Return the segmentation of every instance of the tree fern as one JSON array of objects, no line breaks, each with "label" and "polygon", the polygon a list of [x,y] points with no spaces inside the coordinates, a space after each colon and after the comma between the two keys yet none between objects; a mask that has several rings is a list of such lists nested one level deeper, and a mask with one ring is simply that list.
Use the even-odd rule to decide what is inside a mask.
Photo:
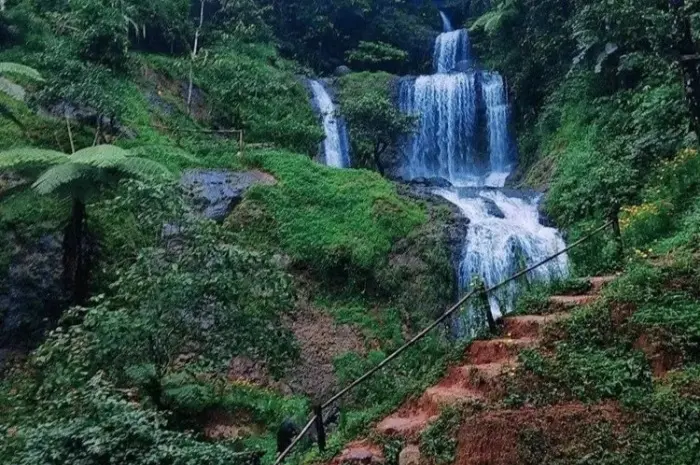
[{"label": "tree fern", "polygon": [[100,145],[79,150],[75,154],[71,155],[51,150],[32,148],[21,148],[0,152],[0,169],[9,169],[18,170],[31,167],[44,166],[50,166],[34,183],[34,187],[38,192],[45,194],[53,192],[63,187],[73,191],[71,195],[82,198],[85,190],[93,190],[87,185],[124,176],[149,179],[170,177],[171,173],[160,163],[147,159],[133,156],[130,152],[119,147],[111,145]]},{"label": "tree fern", "polygon": [[509,20],[517,16],[518,14],[520,4],[519,0],[506,0],[501,2],[492,9],[481,16],[473,23],[470,29],[472,31],[482,29],[489,34],[494,34]]},{"label": "tree fern", "polygon": [[84,181],[91,176],[91,170],[89,166],[73,163],[65,163],[51,167],[47,170],[36,180],[32,186],[39,194],[48,194],[56,191],[62,187],[66,187],[78,181]]},{"label": "tree fern", "polygon": [[72,162],[91,166],[97,168],[116,168],[129,156],[129,152],[119,147],[112,145],[99,145],[79,150],[69,157]]},{"label": "tree fern", "polygon": [[133,177],[146,178],[151,179],[168,178],[172,176],[172,173],[165,167],[161,164],[152,160],[136,157],[127,157],[120,165],[114,168]]}]

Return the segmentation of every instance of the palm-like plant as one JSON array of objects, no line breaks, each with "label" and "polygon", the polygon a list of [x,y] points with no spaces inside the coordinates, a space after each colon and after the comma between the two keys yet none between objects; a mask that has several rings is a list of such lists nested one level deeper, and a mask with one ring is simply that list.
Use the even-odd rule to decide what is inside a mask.
[{"label": "palm-like plant", "polygon": [[72,295],[73,304],[83,304],[88,294],[89,267],[85,244],[86,208],[87,200],[105,186],[115,184],[120,178],[127,177],[147,179],[167,178],[172,175],[164,166],[154,161],[134,156],[131,152],[112,145],[100,145],[80,150],[71,155],[56,151],[33,148],[21,148],[0,152],[0,170],[6,169],[17,170],[48,167],[37,179],[32,186],[39,194],[56,194],[71,199],[72,205],[70,220],[64,232],[63,250],[64,284]]},{"label": "palm-like plant", "polygon": [[[38,82],[43,82],[43,78],[39,72],[33,68],[16,63],[8,62],[0,62],[0,76],[11,75],[16,75]],[[16,87],[11,85],[6,81],[0,79],[0,92],[16,100],[23,100],[24,96],[24,92],[18,93]],[[22,126],[20,121],[16,119],[8,107],[0,103],[0,116],[4,116],[16,123],[20,127]]]}]

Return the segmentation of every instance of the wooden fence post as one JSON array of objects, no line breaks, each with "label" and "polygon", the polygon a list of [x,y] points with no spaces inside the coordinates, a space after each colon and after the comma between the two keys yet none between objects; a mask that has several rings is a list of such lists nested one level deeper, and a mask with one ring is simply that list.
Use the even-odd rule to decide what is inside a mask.
[{"label": "wooden fence post", "polygon": [[317,432],[317,436],[318,446],[321,453],[325,452],[326,446],[326,435],[325,431],[323,418],[322,405],[319,403],[314,405],[313,409],[316,417],[315,420],[315,424]]}]

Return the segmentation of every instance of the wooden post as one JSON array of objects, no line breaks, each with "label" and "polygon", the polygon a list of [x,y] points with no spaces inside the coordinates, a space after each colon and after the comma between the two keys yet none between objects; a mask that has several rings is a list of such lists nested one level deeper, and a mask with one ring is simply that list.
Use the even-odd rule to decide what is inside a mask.
[{"label": "wooden post", "polygon": [[325,452],[326,446],[326,436],[323,419],[322,408],[322,404],[315,404],[313,408],[315,416],[315,424],[317,435],[318,446],[321,453]]},{"label": "wooden post", "polygon": [[498,330],[490,308],[487,304],[484,308],[486,313],[486,317],[488,324],[490,334],[496,334]]},{"label": "wooden post", "polygon": [[616,248],[615,252],[617,260],[621,262],[623,258],[624,247],[619,220],[620,210],[621,209],[619,204],[615,203],[612,208],[610,216],[610,222],[611,222],[613,231]]}]

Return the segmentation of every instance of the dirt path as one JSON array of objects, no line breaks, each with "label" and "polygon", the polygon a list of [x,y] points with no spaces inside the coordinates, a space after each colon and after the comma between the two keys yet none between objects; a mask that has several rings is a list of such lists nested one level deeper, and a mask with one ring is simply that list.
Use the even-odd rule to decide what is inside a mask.
[{"label": "dirt path", "polygon": [[[590,303],[595,300],[604,286],[615,278],[614,276],[590,278],[591,288],[586,295],[551,296],[550,302],[556,313],[541,316],[537,315],[516,316],[504,318],[502,337],[495,339],[474,341],[467,350],[463,365],[452,367],[441,381],[426,390],[420,398],[409,401],[392,414],[379,422],[373,430],[380,435],[403,438],[408,445],[404,452],[410,449],[412,454],[401,454],[412,459],[399,465],[418,465],[415,453],[421,434],[431,422],[437,419],[443,408],[477,401],[492,406],[488,417],[506,419],[523,415],[535,418],[539,413],[522,410],[494,410],[498,401],[504,394],[504,378],[511,375],[517,366],[518,353],[523,349],[538,346],[544,326],[568,317],[572,308]],[[384,462],[382,448],[365,439],[351,443],[333,460],[332,465],[351,464],[379,464]],[[487,437],[473,435],[474,441],[460,441],[459,464],[476,463],[483,465],[507,463],[500,459],[509,455],[493,451],[493,460],[489,460],[490,454],[482,452],[477,463],[465,459],[461,449],[474,447],[488,451]],[[566,414],[578,411],[577,407],[565,406]],[[553,412],[540,412],[551,416]]]}]

